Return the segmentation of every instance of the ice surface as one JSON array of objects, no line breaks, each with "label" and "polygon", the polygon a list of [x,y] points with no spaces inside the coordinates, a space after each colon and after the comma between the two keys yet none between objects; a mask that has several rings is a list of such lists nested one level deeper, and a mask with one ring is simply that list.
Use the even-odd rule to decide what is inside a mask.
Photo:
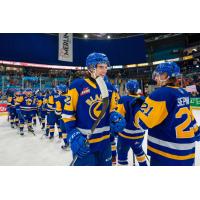
[{"label": "ice surface", "polygon": [[[0,116],[0,165],[3,166],[62,166],[68,166],[71,160],[71,152],[62,150],[61,146],[63,143],[59,141],[58,136],[52,141],[50,141],[44,137],[41,139],[43,133],[39,125],[35,128],[36,136],[26,131],[24,136],[21,136],[18,134],[16,129],[11,129],[8,121],[7,123],[7,116]],[[200,143],[196,143],[196,165],[200,165]],[[194,115],[200,126],[200,110],[193,110]],[[132,165],[132,153],[133,152],[129,151],[129,165]],[[146,143],[147,139],[147,135],[145,135],[145,139],[143,143],[144,150],[146,151],[147,146]],[[27,129],[25,126],[25,130]]]},{"label": "ice surface", "polygon": [[60,147],[62,144],[56,136],[54,141],[50,141],[44,137],[41,139],[43,132],[38,125],[35,129],[36,136],[26,131],[27,129],[25,124],[25,136],[20,136],[16,129],[11,129],[9,123],[6,116],[1,116],[0,119],[0,165],[31,166],[67,166],[71,159],[71,152],[62,150]]}]

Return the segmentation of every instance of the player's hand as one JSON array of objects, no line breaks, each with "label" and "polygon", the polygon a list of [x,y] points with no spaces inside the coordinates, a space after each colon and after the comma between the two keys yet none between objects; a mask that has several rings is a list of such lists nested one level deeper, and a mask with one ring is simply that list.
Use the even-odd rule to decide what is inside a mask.
[{"label": "player's hand", "polygon": [[110,128],[111,132],[120,132],[124,129],[126,125],[126,121],[124,117],[119,113],[114,111],[115,112],[111,112],[110,117]]},{"label": "player's hand", "polygon": [[69,142],[71,146],[71,149],[73,153],[73,155],[78,155],[79,158],[81,158],[87,155],[90,151],[89,147],[86,142],[86,139],[81,132],[77,129],[73,129],[69,134],[70,135],[69,138]]}]

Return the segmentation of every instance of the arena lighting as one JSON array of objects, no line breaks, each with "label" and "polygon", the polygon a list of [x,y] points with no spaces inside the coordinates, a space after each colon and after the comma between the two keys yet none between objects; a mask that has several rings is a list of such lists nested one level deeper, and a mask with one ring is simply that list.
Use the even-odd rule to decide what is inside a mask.
[{"label": "arena lighting", "polygon": [[119,66],[112,66],[113,69],[119,69],[124,67],[121,65],[117,65]]},{"label": "arena lighting", "polygon": [[88,38],[88,35],[86,34],[84,34],[84,38]]},{"label": "arena lighting", "polygon": [[108,34],[107,39],[110,39],[112,37],[109,35]]},{"label": "arena lighting", "polygon": [[140,63],[136,65],[139,67],[148,66],[150,64],[146,63]]},{"label": "arena lighting", "polygon": [[135,64],[129,64],[131,65],[126,65],[127,68],[131,68],[136,67],[138,66]]},{"label": "arena lighting", "polygon": [[159,61],[155,61],[154,60],[153,65],[157,65],[165,62],[165,60],[161,60]]},{"label": "arena lighting", "polygon": [[199,68],[199,65],[196,65],[196,68]]},{"label": "arena lighting", "polygon": [[0,60],[0,64],[12,65],[16,66],[29,67],[44,68],[55,69],[61,69],[65,70],[69,69],[74,70],[80,70],[83,68],[79,66],[66,66],[52,65],[42,64],[28,63],[22,62],[8,61],[4,61]]}]

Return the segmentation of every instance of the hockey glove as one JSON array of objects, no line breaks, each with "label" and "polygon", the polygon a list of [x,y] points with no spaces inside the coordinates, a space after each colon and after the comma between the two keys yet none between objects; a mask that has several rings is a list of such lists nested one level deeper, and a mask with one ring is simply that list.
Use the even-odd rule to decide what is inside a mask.
[{"label": "hockey glove", "polygon": [[71,149],[73,153],[73,155],[77,155],[80,158],[82,158],[87,155],[90,151],[89,147],[86,142],[86,139],[78,129],[74,129],[68,134],[70,135],[69,138],[69,142],[71,146]]},{"label": "hockey glove", "polygon": [[120,132],[124,129],[126,125],[126,121],[124,117],[119,113],[114,111],[115,112],[111,112],[110,117],[110,129],[112,133],[115,132]]}]

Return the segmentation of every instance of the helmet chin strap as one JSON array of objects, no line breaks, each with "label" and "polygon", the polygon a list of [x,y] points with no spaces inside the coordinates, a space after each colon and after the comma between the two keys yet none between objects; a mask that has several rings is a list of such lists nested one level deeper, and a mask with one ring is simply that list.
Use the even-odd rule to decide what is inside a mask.
[{"label": "helmet chin strap", "polygon": [[92,68],[88,70],[91,75],[92,78],[95,79],[98,77],[96,73],[96,68]]},{"label": "helmet chin strap", "polygon": [[166,82],[169,80],[169,76],[167,76],[167,78],[163,80],[160,79],[160,74],[158,77],[160,87],[161,86],[167,85],[166,84]]}]

